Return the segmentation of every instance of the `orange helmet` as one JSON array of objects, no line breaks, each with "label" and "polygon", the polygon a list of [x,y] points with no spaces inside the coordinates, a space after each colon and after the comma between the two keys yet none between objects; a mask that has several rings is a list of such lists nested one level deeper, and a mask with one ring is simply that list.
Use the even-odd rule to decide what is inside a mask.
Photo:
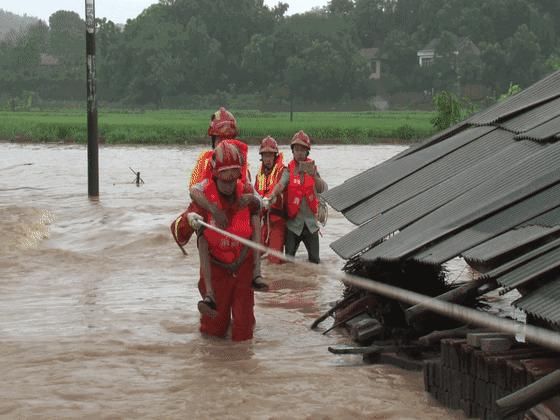
[{"label": "orange helmet", "polygon": [[208,131],[208,136],[215,136],[221,138],[234,138],[237,136],[238,132],[236,120],[232,113],[223,107],[221,107],[212,115]]},{"label": "orange helmet", "polygon": [[309,137],[303,130],[299,130],[293,137],[290,145],[292,149],[294,145],[297,144],[301,145],[305,147],[309,150],[311,149],[311,142]]},{"label": "orange helmet", "polygon": [[278,146],[276,141],[273,137],[269,136],[266,136],[261,142],[259,150],[259,154],[261,154],[264,152],[268,152],[279,153]]},{"label": "orange helmet", "polygon": [[213,151],[212,160],[212,165],[213,175],[216,176],[221,172],[230,169],[239,169],[240,173],[239,177],[241,177],[241,170],[244,163],[243,157],[239,149],[233,144],[229,142],[220,142]]}]

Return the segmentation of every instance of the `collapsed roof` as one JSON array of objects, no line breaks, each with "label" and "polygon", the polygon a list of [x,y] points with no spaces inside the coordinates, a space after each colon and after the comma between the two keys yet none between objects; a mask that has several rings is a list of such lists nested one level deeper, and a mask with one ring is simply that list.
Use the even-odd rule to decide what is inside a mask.
[{"label": "collapsed roof", "polygon": [[560,70],[523,91],[485,110],[382,163],[355,176],[324,194],[328,203],[358,227],[330,245],[333,250],[345,259],[360,258],[363,262],[412,260],[428,264],[441,264],[459,255],[469,263],[497,281],[506,291],[516,287],[524,295],[513,304],[533,316],[560,326],[560,226]]}]

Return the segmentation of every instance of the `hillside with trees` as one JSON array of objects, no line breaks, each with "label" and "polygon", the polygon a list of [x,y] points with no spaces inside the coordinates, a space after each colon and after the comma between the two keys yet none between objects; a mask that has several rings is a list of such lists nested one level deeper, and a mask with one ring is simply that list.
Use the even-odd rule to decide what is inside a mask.
[{"label": "hillside with trees", "polygon": [[11,32],[18,32],[25,29],[30,25],[35,23],[39,20],[37,18],[26,16],[20,16],[16,14],[6,11],[0,8],[0,41]]},{"label": "hillside with trees", "polygon": [[[250,107],[284,107],[292,101],[311,108],[350,107],[357,103],[370,107],[375,98],[389,98],[389,105],[413,108],[418,104],[431,104],[432,96],[444,90],[477,100],[496,98],[512,85],[527,86],[560,66],[560,3],[556,0],[359,0],[331,0],[325,8],[291,16],[286,16],[287,4],[279,2],[273,9],[252,0],[160,0],[121,28],[106,19],[98,19],[97,50],[99,100],[129,106],[165,108],[179,107],[202,108],[236,100]],[[46,101],[76,101],[84,98],[84,22],[73,12],[58,11],[51,16],[48,25],[38,21],[21,35],[0,43],[0,105],[10,97],[21,97],[24,91]]]}]

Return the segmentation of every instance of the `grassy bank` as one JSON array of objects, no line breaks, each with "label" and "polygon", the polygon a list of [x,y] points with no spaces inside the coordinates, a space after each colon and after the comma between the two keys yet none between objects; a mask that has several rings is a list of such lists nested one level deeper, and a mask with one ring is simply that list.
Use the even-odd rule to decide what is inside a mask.
[{"label": "grassy bank", "polygon": [[[412,141],[430,136],[434,131],[430,123],[432,112],[303,112],[294,114],[294,120],[290,122],[288,113],[263,113],[256,111],[233,111],[236,116],[241,129],[240,138],[255,142],[269,134],[273,136],[282,143],[286,143],[296,130],[303,129],[317,142],[350,143],[367,143],[382,142],[388,139],[406,141]],[[125,112],[101,112],[99,116],[99,136],[103,142],[115,144],[178,144],[207,142],[206,132],[211,111],[194,111],[166,110],[165,111]],[[70,111],[59,112],[0,112],[0,139],[20,141],[52,141],[87,142],[86,112]]]}]

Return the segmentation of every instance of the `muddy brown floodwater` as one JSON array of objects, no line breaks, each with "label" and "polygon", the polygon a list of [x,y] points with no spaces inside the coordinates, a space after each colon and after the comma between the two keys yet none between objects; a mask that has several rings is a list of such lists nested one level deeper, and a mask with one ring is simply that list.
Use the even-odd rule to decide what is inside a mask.
[{"label": "muddy brown floodwater", "polygon": [[[254,340],[241,343],[203,337],[198,333],[198,260],[194,241],[187,246],[188,256],[184,257],[169,235],[168,224],[187,204],[187,176],[202,147],[103,147],[100,151],[100,199],[91,201],[87,196],[87,152],[84,146],[18,144],[0,143],[0,418],[270,418],[435,419],[462,418],[461,414],[440,407],[424,393],[421,375],[388,366],[363,365],[360,356],[335,356],[327,352],[328,345],[350,342],[343,332],[332,331],[328,336],[309,330],[310,323],[340,297],[343,286],[333,277],[306,267],[263,265],[264,274],[273,287],[270,293],[256,295],[256,327]],[[402,146],[318,146],[311,151],[322,175],[331,187],[401,151]],[[343,262],[327,245],[353,227],[332,208],[321,241],[322,265],[332,274],[340,270]],[[254,172],[258,162],[257,148],[250,146],[250,161]],[[137,188],[130,167],[140,172],[145,184]],[[306,259],[303,248],[297,258]]]}]

